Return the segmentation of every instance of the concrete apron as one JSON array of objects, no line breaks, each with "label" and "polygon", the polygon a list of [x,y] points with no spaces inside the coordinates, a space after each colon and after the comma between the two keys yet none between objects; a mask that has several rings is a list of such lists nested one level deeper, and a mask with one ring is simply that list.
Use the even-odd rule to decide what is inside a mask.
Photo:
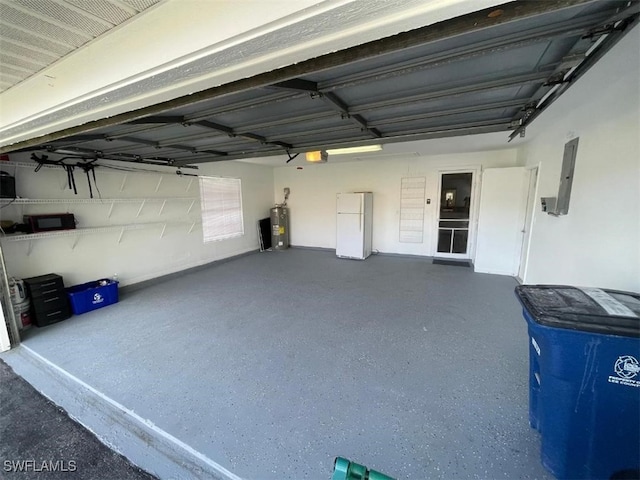
[{"label": "concrete apron", "polygon": [[242,480],[242,479],[196,450],[158,427],[153,422],[143,418],[48,360],[24,344],[1,355],[2,359],[44,396],[65,410],[69,416],[93,433],[106,445],[124,456],[137,466],[161,478],[198,478],[220,480]]}]

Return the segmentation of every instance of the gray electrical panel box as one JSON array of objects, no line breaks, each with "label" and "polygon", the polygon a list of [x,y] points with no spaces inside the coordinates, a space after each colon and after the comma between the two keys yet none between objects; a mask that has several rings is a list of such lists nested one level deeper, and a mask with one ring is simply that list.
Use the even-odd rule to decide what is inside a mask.
[{"label": "gray electrical panel box", "polygon": [[575,138],[565,144],[562,167],[559,188],[555,213],[557,215],[567,215],[569,208],[569,204],[575,167],[575,163],[579,138]]}]

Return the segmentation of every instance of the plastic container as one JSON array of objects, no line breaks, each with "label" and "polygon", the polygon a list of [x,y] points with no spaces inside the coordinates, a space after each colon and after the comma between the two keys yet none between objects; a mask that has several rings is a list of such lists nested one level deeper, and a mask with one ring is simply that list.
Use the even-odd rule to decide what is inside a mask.
[{"label": "plastic container", "polygon": [[12,304],[14,315],[19,329],[26,329],[32,326],[31,316],[31,303],[28,298],[22,302]]},{"label": "plastic container", "polygon": [[531,426],[541,433],[541,457],[543,465],[557,478],[639,478],[640,468],[640,295],[631,293],[588,288],[583,289],[566,286],[533,286],[523,285],[516,287],[516,294],[522,305],[524,317],[528,325],[530,352],[529,383],[530,387],[529,418]]},{"label": "plastic container", "polygon": [[78,315],[110,305],[118,302],[118,282],[108,279],[103,279],[86,283],[67,288],[67,292],[70,302],[73,314]]}]

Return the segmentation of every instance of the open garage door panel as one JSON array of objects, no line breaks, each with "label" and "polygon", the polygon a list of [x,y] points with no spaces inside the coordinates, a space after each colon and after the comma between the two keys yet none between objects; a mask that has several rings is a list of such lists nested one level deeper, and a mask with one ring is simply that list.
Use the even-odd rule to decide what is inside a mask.
[{"label": "open garage door panel", "polygon": [[523,133],[526,126],[615,43],[638,19],[638,2],[578,1],[513,2],[344,50],[200,92],[5,147],[1,151],[27,150],[39,155],[77,157],[87,159],[107,159],[174,166],[186,166],[206,162],[283,155],[284,159],[302,151],[503,131],[506,139]]}]

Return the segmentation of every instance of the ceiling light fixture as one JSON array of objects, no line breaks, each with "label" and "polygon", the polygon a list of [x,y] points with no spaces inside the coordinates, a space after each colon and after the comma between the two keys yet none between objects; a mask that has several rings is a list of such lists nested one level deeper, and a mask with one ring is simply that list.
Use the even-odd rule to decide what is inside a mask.
[{"label": "ceiling light fixture", "polygon": [[328,158],[328,156],[327,151],[321,150],[323,151],[316,151],[306,152],[306,160],[307,162],[316,163],[326,163]]},{"label": "ceiling light fixture", "polygon": [[363,153],[379,151],[382,150],[382,145],[377,144],[375,145],[368,145],[352,147],[332,149],[328,149],[326,153],[334,155],[344,154]]}]

